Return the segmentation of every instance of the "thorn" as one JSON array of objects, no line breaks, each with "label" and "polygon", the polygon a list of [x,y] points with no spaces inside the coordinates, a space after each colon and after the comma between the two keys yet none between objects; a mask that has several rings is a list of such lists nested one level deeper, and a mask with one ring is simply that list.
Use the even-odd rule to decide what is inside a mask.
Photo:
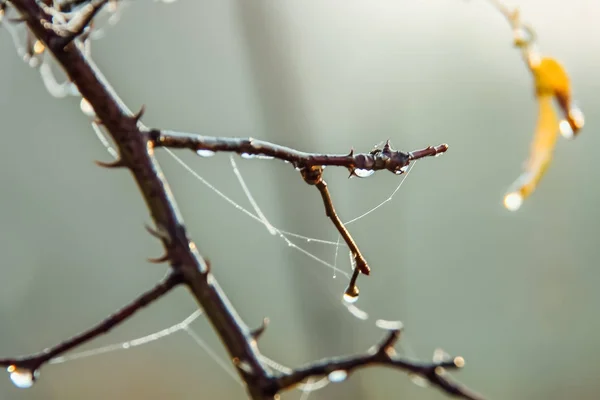
[{"label": "thorn", "polygon": [[146,224],[144,224],[146,230],[153,236],[161,240],[168,242],[172,241],[171,240],[170,235],[163,229],[155,229]]},{"label": "thorn", "polygon": [[145,105],[142,105],[139,111],[132,117],[136,124],[138,123],[143,116],[145,112]]},{"label": "thorn", "polygon": [[261,326],[254,330],[252,330],[250,334],[256,342],[265,331],[270,321],[269,318],[264,318],[262,322]]},{"label": "thorn", "polygon": [[203,257],[204,261],[206,265],[206,273],[210,273],[211,272],[211,268],[212,266],[211,262],[207,257]]},{"label": "thorn", "polygon": [[122,159],[118,159],[112,162],[108,163],[107,163],[100,161],[94,161],[98,166],[111,169],[114,168],[119,168],[126,167],[126,166]]},{"label": "thorn", "polygon": [[350,153],[349,151],[348,157],[353,157],[354,155],[354,148],[351,148]]},{"label": "thorn", "polygon": [[163,256],[156,258],[148,258],[147,260],[148,262],[158,264],[169,261],[170,259],[170,255],[167,253],[166,252]]}]

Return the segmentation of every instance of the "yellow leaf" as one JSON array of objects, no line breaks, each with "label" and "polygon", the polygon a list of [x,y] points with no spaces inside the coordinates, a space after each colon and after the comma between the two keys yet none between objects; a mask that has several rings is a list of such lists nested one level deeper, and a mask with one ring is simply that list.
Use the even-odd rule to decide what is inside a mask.
[{"label": "yellow leaf", "polygon": [[524,199],[531,195],[550,164],[558,135],[558,120],[552,104],[553,96],[548,93],[538,96],[538,119],[533,142],[531,146],[529,157],[524,166],[524,171],[514,183],[504,199],[504,204],[506,208],[512,211],[517,210],[521,205]]},{"label": "yellow leaf", "polygon": [[583,113],[572,104],[570,82],[567,74],[562,65],[552,58],[546,57],[534,62],[530,60],[529,65],[534,76],[536,96],[543,96],[550,95],[555,97],[560,108],[564,116],[565,121],[560,126],[561,132],[564,136],[571,137],[577,134],[584,124],[584,120]]}]

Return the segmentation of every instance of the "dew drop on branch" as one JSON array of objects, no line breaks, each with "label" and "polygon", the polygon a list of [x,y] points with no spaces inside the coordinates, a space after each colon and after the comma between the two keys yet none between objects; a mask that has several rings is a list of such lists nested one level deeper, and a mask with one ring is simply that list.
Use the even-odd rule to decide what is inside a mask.
[{"label": "dew drop on branch", "polygon": [[33,51],[35,54],[39,54],[43,53],[45,49],[45,45],[39,40],[37,40],[33,46]]},{"label": "dew drop on branch", "polygon": [[356,176],[360,178],[364,178],[372,176],[375,172],[374,170],[370,169],[354,169],[354,171],[353,171]]},{"label": "dew drop on branch", "polygon": [[408,169],[408,166],[405,166],[399,169],[394,172],[397,175],[401,175],[405,173]]},{"label": "dew drop on branch", "polygon": [[333,383],[337,383],[342,382],[346,379],[348,375],[347,371],[343,370],[336,370],[328,374],[328,380]]},{"label": "dew drop on branch", "polygon": [[425,388],[429,386],[429,381],[418,374],[412,373],[408,375],[413,384],[422,388]]},{"label": "dew drop on branch", "polygon": [[520,193],[516,192],[513,192],[506,195],[503,202],[505,207],[506,208],[510,211],[514,211],[518,210],[521,206],[523,202],[523,197]]},{"label": "dew drop on branch", "polygon": [[201,150],[197,150],[196,153],[197,155],[204,158],[208,158],[214,156],[216,153],[214,151],[206,149],[199,149]]},{"label": "dew drop on branch", "polygon": [[440,348],[436,348],[438,349],[435,349],[433,354],[432,361],[435,363],[442,363],[447,361],[450,359],[450,355],[444,350]]},{"label": "dew drop on branch", "polygon": [[585,118],[583,113],[580,108],[574,107],[569,110],[569,116],[573,121],[573,122],[576,126],[577,129],[582,129],[585,123]]},{"label": "dew drop on branch", "polygon": [[94,110],[90,103],[83,96],[80,103],[80,108],[81,110],[85,115],[93,118],[96,115]]},{"label": "dew drop on branch", "polygon": [[19,368],[14,365],[12,365],[7,368],[11,380],[14,385],[19,388],[28,388],[32,387],[35,381],[39,376],[39,371],[32,371],[28,369]]},{"label": "dew drop on branch", "polygon": [[354,295],[354,296],[348,293],[344,293],[343,298],[343,300],[347,303],[351,303],[349,304],[355,303],[358,299],[358,294]]},{"label": "dew drop on branch", "polygon": [[559,130],[562,136],[567,139],[572,139],[574,136],[574,132],[571,126],[567,120],[561,120],[559,124]]}]

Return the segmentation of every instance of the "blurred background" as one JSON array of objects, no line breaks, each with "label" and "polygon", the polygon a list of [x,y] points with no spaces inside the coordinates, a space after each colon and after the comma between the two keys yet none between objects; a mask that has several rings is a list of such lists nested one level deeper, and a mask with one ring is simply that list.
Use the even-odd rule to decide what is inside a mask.
[{"label": "blurred background", "polygon": [[[526,159],[536,117],[531,76],[512,44],[512,34],[504,18],[484,0],[371,1],[307,0],[214,0],[176,3],[130,2],[123,10],[121,21],[108,29],[104,38],[93,43],[93,59],[128,105],[135,110],[145,103],[147,126],[226,136],[251,136],[308,151],[346,153],[351,147],[364,152],[386,139],[406,151],[446,142],[451,146],[446,156],[418,162],[392,201],[349,227],[374,271],[359,281],[362,296],[356,305],[371,315],[367,322],[352,317],[340,300],[348,280],[294,249],[210,191],[163,152],[158,154],[193,238],[242,317],[252,327],[268,316],[272,322],[259,344],[265,354],[290,367],[319,358],[365,351],[385,334],[373,324],[377,318],[403,321],[406,329],[399,349],[405,355],[429,361],[436,347],[466,358],[466,367],[453,376],[490,399],[598,399],[599,316],[600,190],[594,165],[599,138],[600,43],[596,26],[600,16],[600,4],[592,0],[533,0],[514,3],[538,33],[541,51],[562,61],[572,79],[574,95],[586,116],[586,126],[576,141],[559,140],[553,164],[535,194],[515,214],[502,208],[502,198]],[[38,73],[20,60],[5,29],[0,28],[0,117],[3,141],[0,151],[0,356],[14,356],[38,351],[89,327],[159,281],[167,267],[148,264],[144,259],[161,254],[161,246],[142,227],[151,220],[129,173],[98,168],[92,160],[111,160],[73,98],[58,100],[48,95]],[[210,356],[182,331],[147,345],[42,368],[39,381],[30,389],[15,389],[7,375],[0,382],[0,399],[244,399],[246,393]],[[274,226],[303,235],[336,241],[337,233],[325,216],[317,190],[304,184],[296,170],[278,161],[236,159],[259,205]],[[311,394],[309,399],[443,399],[436,388],[419,388],[402,372],[376,368],[357,372],[346,381]],[[328,168],[325,175],[341,218],[347,221],[386,200],[401,178],[384,172],[365,179],[347,179],[347,171]],[[178,323],[197,308],[184,289],[179,289],[85,349],[137,338]],[[250,207],[231,169],[228,154],[204,160],[190,152],[177,152],[191,167],[240,204]],[[222,358],[226,354],[207,321],[201,317],[191,327]],[[310,252],[332,263],[335,247],[295,241]],[[349,269],[347,253],[340,253],[338,266]],[[300,399],[300,391],[284,394],[283,399]]]}]

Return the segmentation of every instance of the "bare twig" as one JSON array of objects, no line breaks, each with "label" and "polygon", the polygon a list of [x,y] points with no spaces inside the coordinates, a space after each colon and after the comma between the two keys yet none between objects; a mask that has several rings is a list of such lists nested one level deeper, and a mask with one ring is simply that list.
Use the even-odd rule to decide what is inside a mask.
[{"label": "bare twig", "polygon": [[[439,155],[447,151],[448,146],[444,144],[407,153],[393,149],[387,140],[382,149],[375,149],[368,153],[356,153],[352,150],[349,154],[344,155],[334,154],[323,154],[302,152],[283,146],[251,138],[232,138],[216,137],[154,129],[150,133],[156,147],[185,148],[204,155],[220,152],[234,152],[247,157],[262,157],[279,159],[289,163],[301,171],[302,176],[306,183],[316,186],[321,195],[326,212],[326,216],[330,219],[351,251],[355,265],[355,269],[366,275],[370,275],[370,268],[356,243],[336,212],[326,183],[322,178],[323,166],[336,166],[348,168],[351,175],[357,175],[357,170],[368,174],[380,170],[387,170],[397,174],[404,173],[410,162],[421,158]],[[358,274],[354,273],[345,295],[355,300],[359,292],[356,283]]]},{"label": "bare twig", "polygon": [[72,43],[64,47],[59,46],[49,47],[48,43],[60,37],[52,29],[48,29],[41,21],[48,21],[49,17],[35,0],[13,0],[11,3],[23,16],[32,32],[43,41],[83,96],[93,108],[98,118],[117,144],[122,163],[129,169],[142,193],[156,226],[168,234],[168,240],[163,238],[162,243],[170,257],[171,265],[181,272],[184,283],[202,308],[224,344],[232,359],[237,358],[249,364],[255,374],[255,380],[248,382],[247,389],[253,399],[273,398],[265,395],[261,387],[269,377],[269,373],[259,360],[256,345],[249,329],[238,315],[209,270],[205,261],[199,254],[195,245],[187,236],[183,221],[169,187],[153,154],[153,146],[147,130],[125,106],[91,61]]},{"label": "bare twig", "polygon": [[357,170],[374,171],[387,170],[396,174],[402,174],[411,161],[425,157],[434,156],[444,153],[449,147],[445,144],[407,153],[391,149],[388,141],[382,149],[376,149],[368,153],[354,153],[354,151],[344,155],[336,154],[324,154],[303,152],[283,146],[252,138],[234,138],[205,136],[197,134],[154,129],[150,133],[156,147],[183,148],[198,152],[234,152],[242,155],[274,158],[288,162],[298,169],[304,169],[319,166],[338,166],[347,168],[352,175]]},{"label": "bare twig", "polygon": [[462,368],[464,364],[464,358],[458,357],[440,362],[422,363],[405,360],[395,357],[394,345],[400,337],[401,330],[390,330],[388,334],[379,345],[372,348],[367,354],[341,357],[314,362],[304,367],[298,368],[291,373],[280,376],[275,380],[279,391],[293,387],[310,378],[329,377],[329,381],[338,382],[346,379],[349,374],[358,369],[374,366],[381,366],[399,369],[420,376],[446,393],[461,398],[473,400],[481,400],[481,396],[454,382],[449,379],[446,370]]},{"label": "bare twig", "polygon": [[26,356],[15,358],[0,359],[0,366],[9,367],[27,370],[34,372],[50,360],[103,334],[107,333],[112,329],[126,320],[142,308],[161,298],[176,286],[182,282],[181,276],[176,272],[171,272],[167,277],[153,288],[140,296],[130,303],[91,328],[50,348],[45,349],[38,353]]}]

